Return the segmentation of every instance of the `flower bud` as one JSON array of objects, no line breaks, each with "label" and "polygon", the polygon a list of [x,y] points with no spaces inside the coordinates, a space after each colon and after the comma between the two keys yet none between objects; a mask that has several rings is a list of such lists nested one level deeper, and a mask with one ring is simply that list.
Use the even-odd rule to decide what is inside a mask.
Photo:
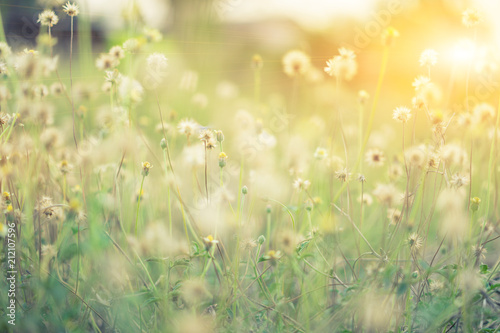
[{"label": "flower bud", "polygon": [[261,246],[265,241],[266,239],[264,235],[260,235],[257,240],[257,241]]},{"label": "flower bud", "polygon": [[241,190],[242,194],[245,195],[248,193],[248,189],[247,186],[243,186]]}]

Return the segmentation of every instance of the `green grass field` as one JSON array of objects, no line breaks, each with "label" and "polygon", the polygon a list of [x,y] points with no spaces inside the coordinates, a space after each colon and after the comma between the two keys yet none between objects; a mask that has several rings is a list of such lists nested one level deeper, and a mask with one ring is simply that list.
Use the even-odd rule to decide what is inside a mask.
[{"label": "green grass field", "polygon": [[[33,50],[9,42],[9,35],[1,30],[0,43],[0,266],[0,332],[499,332],[500,305],[499,112],[498,57],[484,13],[473,8],[441,15],[456,26],[456,38],[469,38],[459,43],[452,59],[435,44],[425,45],[430,33],[418,30],[418,8],[413,21],[395,18],[362,47],[346,43],[317,46],[330,32],[324,31],[305,39],[297,37],[296,47],[281,49],[263,46],[251,32],[224,30],[224,23],[212,23],[213,5],[189,2],[198,16],[188,37],[149,27],[132,5],[121,30],[103,31],[103,40],[97,40],[86,10],[77,3],[37,10],[40,30]],[[360,27],[379,22],[371,18]]]}]

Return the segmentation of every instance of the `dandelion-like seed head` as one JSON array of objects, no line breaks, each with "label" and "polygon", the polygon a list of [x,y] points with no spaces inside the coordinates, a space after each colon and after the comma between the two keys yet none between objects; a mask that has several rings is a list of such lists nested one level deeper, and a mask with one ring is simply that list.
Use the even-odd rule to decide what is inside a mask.
[{"label": "dandelion-like seed head", "polygon": [[365,104],[368,100],[370,96],[369,96],[368,92],[364,90],[360,90],[358,93],[358,99],[361,104]]},{"label": "dandelion-like seed head", "polygon": [[52,27],[58,23],[59,19],[55,12],[51,10],[44,10],[43,12],[39,14],[37,23],[38,22],[42,25],[50,27]]},{"label": "dandelion-like seed head", "polygon": [[401,123],[405,124],[411,117],[411,111],[409,108],[402,106],[401,107],[397,107],[393,112],[393,119]]},{"label": "dandelion-like seed head", "polygon": [[355,59],[356,57],[354,51],[344,48],[339,48],[339,55],[334,56],[334,57],[326,62],[327,66],[323,69],[328,75],[333,76],[339,79],[351,80],[357,72],[357,63]]},{"label": "dandelion-like seed head", "polygon": [[369,150],[365,153],[365,159],[369,166],[376,167],[384,166],[385,158],[384,152],[376,148],[374,148]]},{"label": "dandelion-like seed head", "polygon": [[63,6],[63,11],[69,16],[74,17],[78,15],[79,13],[79,7],[75,4],[77,3],[70,3],[69,1],[64,5]]},{"label": "dandelion-like seed head", "polygon": [[430,78],[426,76],[419,76],[413,81],[412,85],[417,93],[420,92],[430,84],[431,82]]},{"label": "dandelion-like seed head", "polygon": [[307,73],[310,67],[310,57],[302,51],[296,50],[287,52],[283,58],[283,65],[285,74],[291,77],[299,76],[303,75]]},{"label": "dandelion-like seed head", "polygon": [[466,27],[471,28],[475,27],[481,23],[483,19],[482,16],[481,12],[474,8],[469,8],[462,13],[462,22]]},{"label": "dandelion-like seed head", "polygon": [[160,53],[154,53],[150,55],[149,55],[147,59],[147,64],[149,68],[153,71],[157,72],[160,71],[164,71],[167,67],[168,63],[167,59],[164,54]]},{"label": "dandelion-like seed head", "polygon": [[297,189],[298,191],[307,190],[311,184],[309,180],[304,180],[301,178],[297,178],[293,183],[293,188]]},{"label": "dandelion-like seed head", "polygon": [[197,131],[200,126],[197,122],[191,119],[185,119],[181,120],[178,126],[178,129],[181,134],[185,134],[188,137],[192,135]]},{"label": "dandelion-like seed head", "polygon": [[422,52],[419,60],[420,66],[424,67],[428,67],[436,65],[438,56],[438,52],[433,49],[427,49]]},{"label": "dandelion-like seed head", "polygon": [[451,185],[456,188],[459,188],[469,183],[469,180],[467,176],[461,175],[457,173],[453,175],[452,176],[450,182]]},{"label": "dandelion-like seed head", "polygon": [[125,56],[125,52],[123,48],[121,46],[117,45],[110,48],[112,49],[109,50],[109,54],[118,60],[123,59]]},{"label": "dandelion-like seed head", "polygon": [[415,253],[419,251],[423,244],[423,239],[416,233],[412,233],[408,238],[408,244],[412,253]]},{"label": "dandelion-like seed head", "polygon": [[347,182],[351,179],[351,175],[352,175],[348,170],[347,168],[345,168],[335,171],[335,178],[342,182]]}]

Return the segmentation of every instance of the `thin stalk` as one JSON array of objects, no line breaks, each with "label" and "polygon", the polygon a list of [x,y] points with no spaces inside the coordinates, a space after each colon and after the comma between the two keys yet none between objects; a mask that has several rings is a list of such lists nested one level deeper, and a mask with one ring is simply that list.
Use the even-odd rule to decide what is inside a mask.
[{"label": "thin stalk", "polygon": [[145,178],[143,175],[140,188],[138,196],[137,210],[136,215],[134,232],[137,237],[137,228],[139,216],[140,203],[142,194],[143,186]]},{"label": "thin stalk", "polygon": [[[360,149],[360,153],[358,155],[357,160],[354,166],[353,170],[355,173],[358,169],[362,159],[362,153],[366,147],[372,130],[375,113],[378,103],[382,86],[386,71],[389,57],[389,46],[384,47],[382,62],[377,84],[376,90],[369,117],[368,124],[363,142],[362,149]],[[333,198],[332,202],[336,202],[344,189],[347,185],[347,182],[345,182],[338,191]]]},{"label": "thin stalk", "polygon": [[75,17],[71,16],[71,23],[70,48],[69,70],[70,78],[70,94],[71,98],[72,116],[72,122],[73,136],[76,149],[78,150],[78,145],[76,137],[75,116],[75,110],[74,103],[73,90],[72,69],[72,60],[73,48],[74,22],[74,18]]}]

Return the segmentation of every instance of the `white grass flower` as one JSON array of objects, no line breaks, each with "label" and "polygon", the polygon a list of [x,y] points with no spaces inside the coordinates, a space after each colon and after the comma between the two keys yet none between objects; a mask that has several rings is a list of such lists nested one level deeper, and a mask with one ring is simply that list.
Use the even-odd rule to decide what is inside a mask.
[{"label": "white grass flower", "polygon": [[335,76],[339,79],[343,79],[348,81],[352,79],[357,72],[357,67],[356,56],[353,51],[345,48],[339,48],[339,55],[335,56],[331,59],[327,61],[327,65],[324,69],[325,72],[331,76]]},{"label": "white grass flower", "polygon": [[469,178],[466,176],[455,173],[457,174],[452,175],[450,182],[450,186],[451,185],[456,188],[459,188],[469,183]]},{"label": "white grass flower", "polygon": [[310,67],[310,57],[303,52],[298,50],[293,50],[285,54],[282,61],[285,74],[289,76],[289,77],[293,77],[303,75],[307,73]]},{"label": "white grass flower", "polygon": [[149,55],[147,59],[147,64],[150,69],[155,72],[161,72],[165,71],[168,65],[168,63],[167,59],[164,54],[160,53],[154,53],[150,55]]},{"label": "white grass flower", "polygon": [[191,119],[182,119],[178,125],[178,129],[181,134],[184,134],[189,137],[190,136],[194,134],[199,129],[200,125],[195,121]]},{"label": "white grass flower", "polygon": [[470,28],[475,27],[481,23],[483,19],[481,14],[477,9],[473,8],[469,8],[462,13],[462,22],[466,27]]},{"label": "white grass flower", "polygon": [[321,147],[318,147],[315,152],[314,154],[314,158],[318,160],[323,160],[328,157],[328,154],[326,149]]},{"label": "white grass flower", "polygon": [[408,241],[408,245],[410,248],[411,252],[415,254],[416,253],[422,248],[423,244],[423,239],[416,233],[412,233],[408,238],[407,243]]},{"label": "white grass flower", "polygon": [[120,46],[116,45],[118,46],[114,46],[109,50],[109,54],[115,58],[115,59],[119,60],[124,58],[125,57],[125,53],[124,49]]},{"label": "white grass flower", "polygon": [[350,172],[349,173],[347,168],[345,168],[335,171],[335,178],[342,182],[349,182],[351,178],[352,174]]},{"label": "white grass flower", "polygon": [[412,85],[417,93],[421,92],[424,89],[431,83],[431,81],[429,77],[421,75],[414,79]]},{"label": "white grass flower", "polygon": [[432,49],[427,49],[422,52],[419,60],[420,66],[424,67],[428,67],[436,65],[437,62],[438,52]]},{"label": "white grass flower", "polygon": [[293,188],[297,189],[298,191],[307,190],[311,184],[309,180],[304,180],[301,178],[297,178],[293,183]]},{"label": "white grass flower", "polygon": [[38,22],[42,25],[49,26],[47,27],[52,27],[58,23],[59,19],[55,12],[51,10],[44,10],[43,12],[39,14],[37,23]]},{"label": "white grass flower", "polygon": [[393,112],[393,119],[399,122],[404,124],[405,123],[411,118],[411,111],[409,108],[402,106],[401,107],[397,107]]},{"label": "white grass flower", "polygon": [[98,70],[109,70],[114,68],[119,65],[119,61],[113,56],[109,54],[101,54],[96,60],[96,66]]},{"label": "white grass flower", "polygon": [[68,1],[64,6],[63,4],[63,11],[69,16],[73,17],[78,15],[79,13],[79,7],[74,2],[73,4]]},{"label": "white grass flower", "polygon": [[376,148],[375,148],[368,150],[365,154],[365,160],[368,164],[370,166],[374,167],[378,167],[383,166],[385,161],[385,157],[384,152]]}]

